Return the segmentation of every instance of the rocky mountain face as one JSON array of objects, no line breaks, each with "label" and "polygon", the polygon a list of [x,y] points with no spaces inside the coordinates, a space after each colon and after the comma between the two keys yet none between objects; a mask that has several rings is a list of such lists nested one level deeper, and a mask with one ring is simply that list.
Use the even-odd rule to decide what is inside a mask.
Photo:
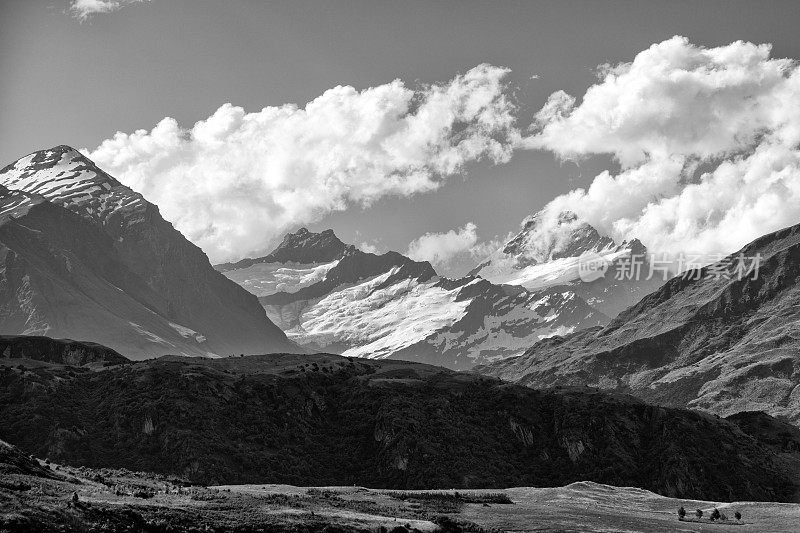
[{"label": "rocky mountain face", "polygon": [[627,392],[659,404],[697,408],[724,415],[745,411],[763,411],[786,419],[796,424],[800,423],[800,345],[797,325],[800,321],[800,229],[798,225],[762,237],[722,261],[673,279],[616,318],[605,327],[591,328],[558,338],[547,339],[536,344],[523,355],[479,368],[481,372],[537,387],[559,384],[585,384]]},{"label": "rocky mountain face", "polygon": [[329,355],[268,355],[214,359],[163,358],[88,372],[71,372],[61,366],[43,367],[34,372],[9,364],[0,367],[0,436],[29,453],[63,463],[96,467],[118,467],[179,475],[205,483],[285,483],[299,485],[357,485],[402,488],[557,486],[580,480],[645,488],[665,495],[720,500],[792,500],[797,495],[796,454],[762,441],[757,427],[744,432],[736,423],[688,410],[652,406],[635,399],[584,388],[538,391],[489,378],[403,361],[373,361]]},{"label": "rocky mountain face", "polygon": [[258,296],[269,317],[287,333],[290,339],[312,351],[324,351],[375,359],[391,358],[418,361],[459,369],[520,353],[540,338],[606,323],[609,319],[568,288],[562,287],[530,291],[522,287],[498,285],[474,276],[453,280],[439,277],[430,263],[414,261],[396,251],[378,255],[364,252],[344,244],[329,230],[318,234],[303,230],[287,235],[279,247],[268,256],[217,266],[224,274]]},{"label": "rocky mountain face", "polygon": [[128,363],[131,361],[111,349],[99,344],[88,342],[79,342],[67,339],[55,339],[39,336],[18,336],[0,335],[0,358],[9,359],[29,359],[51,363],[75,366],[81,366],[98,364],[103,366]]},{"label": "rocky mountain face", "polygon": [[[637,240],[617,244],[608,237],[600,235],[596,229],[579,219],[573,212],[563,212],[552,221],[541,211],[525,220],[519,233],[506,243],[504,247],[489,258],[470,273],[497,284],[517,285],[532,290],[555,287],[567,288],[609,317],[613,317],[657,288],[666,281],[660,273],[651,276],[646,248]],[[605,269],[593,276],[585,269],[592,261]],[[634,260],[641,275],[629,275],[634,270],[623,266]]]},{"label": "rocky mountain face", "polygon": [[0,330],[9,334],[43,335],[98,342],[134,359],[170,354],[209,356],[236,353],[257,353],[298,350],[268,318],[256,298],[213,269],[204,253],[192,244],[159,215],[158,208],[111,177],[74,149],[61,146],[31,154],[0,170]]}]

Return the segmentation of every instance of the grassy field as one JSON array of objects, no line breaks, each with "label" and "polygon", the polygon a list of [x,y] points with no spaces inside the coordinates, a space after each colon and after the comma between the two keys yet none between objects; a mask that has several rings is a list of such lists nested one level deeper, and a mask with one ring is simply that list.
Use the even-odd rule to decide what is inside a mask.
[{"label": "grassy field", "polygon": [[[180,478],[116,469],[95,469],[65,466],[33,459],[3,442],[0,457],[0,531],[21,531],[272,532],[446,532],[536,532],[680,531],[797,532],[800,525],[800,505],[763,502],[718,502],[679,500],[660,496],[646,490],[582,482],[558,488],[515,488],[500,490],[453,490],[399,491],[358,487],[299,487],[287,485],[228,485],[207,487],[192,485]],[[691,517],[696,509],[702,509],[708,517],[715,506],[730,518],[727,522],[679,521],[676,510],[683,505]],[[737,509],[743,516],[741,523],[732,519]]]}]

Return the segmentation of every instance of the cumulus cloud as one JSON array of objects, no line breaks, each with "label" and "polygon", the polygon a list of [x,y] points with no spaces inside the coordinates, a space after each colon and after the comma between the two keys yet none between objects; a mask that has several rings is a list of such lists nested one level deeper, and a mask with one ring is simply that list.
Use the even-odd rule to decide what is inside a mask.
[{"label": "cumulus cloud", "polygon": [[86,21],[96,14],[110,13],[118,10],[127,5],[144,1],[145,0],[73,0],[70,5],[69,10],[70,14],[77,19],[82,22]]},{"label": "cumulus cloud", "polygon": [[302,108],[290,104],[250,113],[226,103],[211,116],[184,130],[171,118],[162,119],[151,131],[141,130],[128,134],[120,132],[86,154],[113,175],[158,205],[165,217],[216,261],[235,259],[263,250],[274,238],[291,227],[311,223],[332,212],[345,209],[352,204],[367,206],[387,195],[409,196],[437,189],[448,176],[461,172],[469,162],[488,159],[498,163],[508,161],[520,137],[515,124],[514,107],[507,97],[504,79],[509,70],[482,64],[444,84],[411,89],[400,80],[359,91],[346,85],[332,88]]},{"label": "cumulus cloud", "polygon": [[559,212],[568,210],[617,240],[638,237],[653,251],[675,254],[683,252],[708,254],[731,253],[758,236],[800,221],[800,71],[794,61],[770,57],[771,47],[739,41],[712,49],[694,45],[682,37],[674,37],[640,52],[632,62],[601,66],[598,82],[587,90],[580,102],[564,92],[554,93],[535,117],[534,133],[522,142],[529,148],[550,150],[563,159],[577,160],[599,154],[610,154],[619,162],[619,169],[598,174],[588,189],[578,189],[553,200],[544,210],[543,219],[555,221]]},{"label": "cumulus cloud", "polygon": [[458,256],[470,252],[478,242],[477,227],[474,223],[469,222],[461,228],[443,233],[427,233],[410,242],[406,256],[418,261],[428,261],[435,265],[443,265],[448,263]]},{"label": "cumulus cloud", "polygon": [[433,264],[442,275],[453,277],[460,277],[473,268],[477,262],[481,262],[496,253],[512,237],[510,233],[504,237],[495,237],[490,240],[481,241],[478,236],[476,223],[468,222],[463,227],[439,233],[429,232],[412,241],[409,245],[406,255],[411,258],[418,261],[427,261]]}]

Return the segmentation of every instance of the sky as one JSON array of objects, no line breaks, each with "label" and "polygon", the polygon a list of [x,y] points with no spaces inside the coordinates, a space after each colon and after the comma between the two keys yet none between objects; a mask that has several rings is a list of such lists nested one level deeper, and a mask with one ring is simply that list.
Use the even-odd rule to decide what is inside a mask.
[{"label": "sky", "polygon": [[[800,15],[798,2],[669,2],[615,1],[493,2],[257,1],[155,0],[139,2],[4,0],[0,26],[0,161],[10,162],[34,150],[64,143],[86,151],[103,167],[159,205],[164,215],[217,262],[255,254],[274,245],[282,233],[305,226],[315,232],[331,227],[341,239],[377,251],[392,249],[433,261],[447,274],[460,274],[540,208],[570,208],[613,237],[643,236],[647,244],[670,252],[687,245],[704,252],[733,251],[746,238],[796,220],[792,126],[775,118],[796,94],[780,58],[800,58],[796,28]],[[677,96],[666,91],[657,71],[708,73],[723,64],[725,77],[697,80]],[[653,109],[623,105],[636,87],[653,96]],[[771,44],[771,50],[730,48],[737,40]],[[674,124],[659,120],[661,111],[677,106]],[[770,132],[766,142],[755,138],[748,123]],[[613,129],[598,110],[617,109]],[[633,60],[659,42],[665,44],[638,63]],[[693,135],[702,126],[715,125],[714,135]],[[611,74],[597,65],[629,65]],[[740,103],[754,101],[762,107],[741,111]],[[743,193],[718,199],[727,186]],[[697,124],[704,108],[719,112]],[[741,225],[734,231],[720,229],[730,219]],[[774,177],[751,177],[770,167]],[[692,173],[698,168],[712,171],[704,178]],[[90,7],[120,7],[92,14]],[[584,194],[570,192],[598,184]]]}]

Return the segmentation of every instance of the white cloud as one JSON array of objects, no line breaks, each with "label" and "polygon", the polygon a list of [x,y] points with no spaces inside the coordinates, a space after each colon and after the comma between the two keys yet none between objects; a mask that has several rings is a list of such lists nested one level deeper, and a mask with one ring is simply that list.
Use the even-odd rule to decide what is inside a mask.
[{"label": "white cloud", "polygon": [[692,45],[683,37],[674,37],[639,53],[632,62],[600,67],[599,82],[588,89],[579,103],[565,92],[554,93],[536,116],[535,133],[523,142],[527,147],[551,150],[564,159],[579,159],[598,154],[610,154],[621,164],[618,173],[601,172],[587,190],[579,189],[554,199],[545,209],[551,221],[560,210],[573,210],[585,221],[619,240],[638,236],[651,250],[663,252],[731,253],[756,237],[800,221],[800,71],[794,61],[770,58],[771,46],[740,42],[715,48]]},{"label": "white cloud", "polygon": [[140,2],[145,0],[73,0],[69,8],[70,14],[77,19],[82,22],[86,21],[96,14],[110,13],[116,11],[129,4]]},{"label": "white cloud", "polygon": [[477,234],[477,226],[472,222],[468,222],[463,227],[440,233],[429,232],[412,241],[409,245],[405,255],[417,261],[427,261],[435,266],[439,274],[454,278],[461,277],[474,268],[476,264],[482,262],[500,250],[511,237],[511,233],[503,237],[496,236],[492,239],[487,241],[481,241]]},{"label": "white cloud", "polygon": [[435,265],[445,265],[458,256],[470,252],[478,242],[477,227],[474,223],[468,222],[464,227],[443,233],[427,233],[410,242],[406,256],[418,261],[428,261]]},{"label": "white cloud", "polygon": [[226,103],[207,119],[197,122],[191,129],[182,129],[173,118],[165,118],[151,130],[117,134],[86,154],[105,169],[158,205],[165,217],[216,261],[234,259],[263,250],[277,235],[292,227],[311,223],[331,212],[343,210],[353,204],[366,206],[387,195],[409,196],[437,189],[447,176],[461,172],[467,163],[486,158],[498,163],[508,160],[519,139],[512,104],[505,95],[504,78],[508,69],[482,64],[444,84],[413,90],[398,80],[362,91],[340,86],[329,90],[304,107],[285,105],[250,113]]},{"label": "white cloud", "polygon": [[381,254],[381,250],[375,242],[371,243],[366,241],[362,242],[358,245],[358,249],[366,253],[369,253],[379,255]]}]

